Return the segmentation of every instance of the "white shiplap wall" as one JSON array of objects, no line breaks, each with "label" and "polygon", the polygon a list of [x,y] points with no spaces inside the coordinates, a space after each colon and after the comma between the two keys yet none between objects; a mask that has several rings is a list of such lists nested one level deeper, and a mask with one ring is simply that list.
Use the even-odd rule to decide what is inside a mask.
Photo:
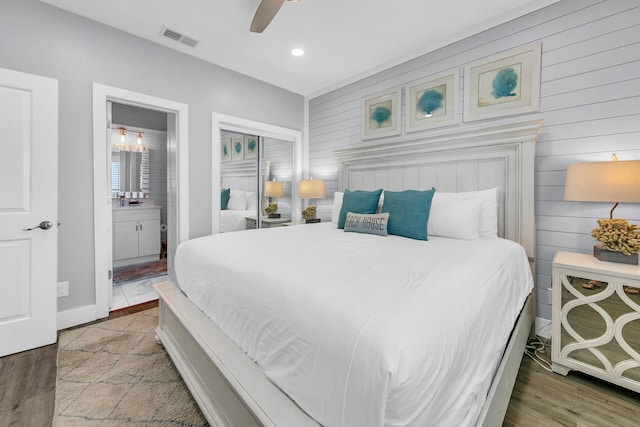
[{"label": "white shiplap wall", "polygon": [[[551,264],[557,249],[589,253],[595,241],[589,235],[598,218],[608,216],[610,204],[570,202],[563,201],[566,166],[572,163],[609,160],[614,151],[621,160],[640,160],[640,0],[565,0],[550,6],[326,94],[309,99],[309,173],[316,178],[326,178],[329,195],[337,190],[337,164],[332,151],[341,148],[351,148],[427,135],[429,131],[375,140],[362,141],[360,135],[360,112],[362,97],[455,67],[460,67],[462,92],[464,64],[509,49],[537,41],[542,43],[541,105],[539,113],[527,116],[544,117],[545,123],[537,145],[536,165],[537,317],[552,319],[547,290],[551,285]],[[616,210],[616,215],[640,223],[640,204],[624,204]],[[330,219],[332,198],[317,201],[320,218]]]}]

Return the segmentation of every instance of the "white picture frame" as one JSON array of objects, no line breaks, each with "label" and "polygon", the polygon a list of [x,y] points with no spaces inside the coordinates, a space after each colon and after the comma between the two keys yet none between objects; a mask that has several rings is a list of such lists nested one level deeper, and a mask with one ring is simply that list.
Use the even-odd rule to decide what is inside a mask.
[{"label": "white picture frame", "polygon": [[460,74],[459,67],[425,77],[406,84],[404,89],[405,99],[405,132],[412,132],[459,124],[460,120]]},{"label": "white picture frame", "polygon": [[539,111],[540,95],[541,43],[537,42],[499,53],[465,65],[464,72],[464,106],[463,121],[467,122]]},{"label": "white picture frame", "polygon": [[245,148],[244,139],[244,135],[236,135],[231,138],[231,152],[232,160],[235,161],[240,160],[244,160]]},{"label": "white picture frame", "polygon": [[252,159],[257,158],[258,146],[258,136],[252,135],[244,135],[244,146],[245,152],[244,159]]},{"label": "white picture frame", "polygon": [[228,137],[221,140],[221,161],[224,162],[230,162],[231,160],[231,138]]},{"label": "white picture frame", "polygon": [[401,103],[402,93],[402,86],[391,89],[374,94],[367,97],[362,100],[361,117],[362,122],[361,131],[362,140],[366,140],[374,138],[378,138],[396,135],[400,135],[402,131],[402,125],[401,121],[402,107]]}]

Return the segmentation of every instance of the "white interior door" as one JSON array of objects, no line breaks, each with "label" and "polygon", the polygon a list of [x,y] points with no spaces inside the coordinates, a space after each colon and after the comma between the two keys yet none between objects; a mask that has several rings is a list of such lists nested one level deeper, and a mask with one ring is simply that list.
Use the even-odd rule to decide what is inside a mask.
[{"label": "white interior door", "polygon": [[56,339],[57,285],[57,267],[58,97],[57,80],[4,69],[0,69],[0,184],[0,321],[0,356],[14,353],[54,343]]}]

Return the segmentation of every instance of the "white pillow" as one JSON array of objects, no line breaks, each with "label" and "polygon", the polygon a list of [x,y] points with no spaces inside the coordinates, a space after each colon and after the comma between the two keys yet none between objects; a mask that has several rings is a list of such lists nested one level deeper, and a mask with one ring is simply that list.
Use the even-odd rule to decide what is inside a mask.
[{"label": "white pillow", "polygon": [[378,213],[382,213],[382,208],[384,204],[384,195],[385,191],[383,190],[380,195],[376,211],[377,215]]},{"label": "white pillow", "polygon": [[246,210],[247,204],[247,192],[243,190],[239,190],[231,189],[229,201],[227,207],[228,210]]},{"label": "white pillow", "polygon": [[338,223],[341,209],[343,200],[343,197],[344,193],[342,192],[335,192],[334,194],[334,198],[332,210],[332,223]]},{"label": "white pillow", "polygon": [[246,210],[257,210],[258,206],[258,197],[257,192],[247,192],[246,195]]},{"label": "white pillow", "polygon": [[482,200],[480,229],[479,233],[481,237],[497,237],[498,231],[498,217],[499,195],[499,187],[484,190],[455,193],[440,193],[436,191],[432,201],[432,211],[434,206],[438,204],[439,200],[461,200],[469,198],[479,198]]},{"label": "white pillow", "polygon": [[480,238],[481,207],[483,202],[479,197],[470,197],[462,199],[454,198],[441,198],[436,202],[434,195],[427,225],[427,232],[428,236],[436,236],[459,239],[470,240]]}]

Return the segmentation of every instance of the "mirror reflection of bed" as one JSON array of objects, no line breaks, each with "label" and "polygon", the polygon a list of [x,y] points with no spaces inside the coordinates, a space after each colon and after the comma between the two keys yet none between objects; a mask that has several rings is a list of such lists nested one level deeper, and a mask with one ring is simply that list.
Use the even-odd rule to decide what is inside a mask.
[{"label": "mirror reflection of bed", "polygon": [[[291,221],[293,168],[293,146],[292,142],[222,130],[221,135],[221,188],[220,233],[239,231],[250,229],[276,227]],[[278,210],[271,212],[276,205]],[[274,192],[273,188],[280,190]]]}]

